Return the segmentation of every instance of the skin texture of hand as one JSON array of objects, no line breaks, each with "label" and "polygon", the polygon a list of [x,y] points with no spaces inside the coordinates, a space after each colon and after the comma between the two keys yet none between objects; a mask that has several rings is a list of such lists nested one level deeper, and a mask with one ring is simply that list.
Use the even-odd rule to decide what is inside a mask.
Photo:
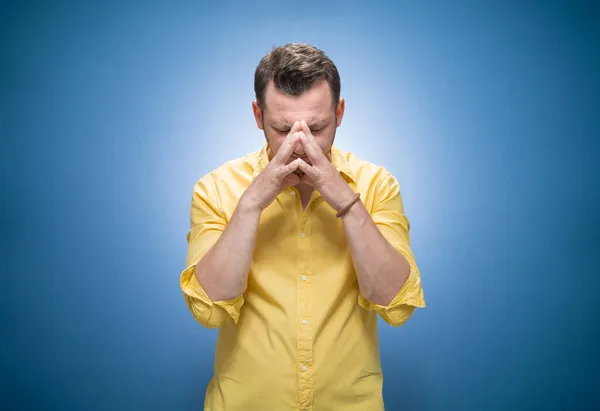
[{"label": "skin texture of hand", "polygon": [[297,132],[301,127],[300,122],[295,122],[286,138],[277,153],[264,169],[254,180],[245,192],[239,202],[251,208],[257,208],[262,211],[272,203],[277,195],[284,189],[290,186],[299,184],[301,181],[301,177],[295,173],[305,163],[302,159],[298,158],[288,164],[287,163],[299,142],[301,137]]},{"label": "skin texture of hand", "polygon": [[312,165],[303,161],[299,164],[299,168],[304,174],[301,179],[301,182],[314,187],[320,192],[323,198],[334,210],[338,211],[345,205],[354,199],[355,194],[330,161],[325,155],[316,141],[309,128],[306,122],[303,120],[300,122],[301,130],[295,133],[299,138],[299,143],[302,144]]}]

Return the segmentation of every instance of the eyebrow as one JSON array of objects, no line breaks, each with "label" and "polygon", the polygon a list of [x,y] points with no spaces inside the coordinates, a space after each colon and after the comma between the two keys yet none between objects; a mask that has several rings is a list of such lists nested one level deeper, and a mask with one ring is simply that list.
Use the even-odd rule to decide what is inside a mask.
[{"label": "eyebrow", "polygon": [[[329,121],[330,120],[327,119],[323,120],[317,121],[311,124],[307,124],[310,129],[319,128]],[[290,130],[292,126],[293,125],[286,122],[278,122],[274,124],[274,127],[281,128],[290,128]]]}]

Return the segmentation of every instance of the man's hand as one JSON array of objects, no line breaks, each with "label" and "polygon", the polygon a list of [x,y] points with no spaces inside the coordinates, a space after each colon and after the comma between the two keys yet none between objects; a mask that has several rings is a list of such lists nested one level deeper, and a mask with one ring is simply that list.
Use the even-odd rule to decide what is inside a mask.
[{"label": "man's hand", "polygon": [[299,165],[300,170],[304,173],[301,180],[304,183],[313,186],[320,192],[324,199],[334,210],[338,211],[349,202],[354,199],[355,193],[340,175],[338,171],[325,155],[312,134],[306,122],[302,119],[301,123],[300,144],[302,144],[312,165],[302,161]]},{"label": "man's hand", "polygon": [[243,194],[239,202],[254,210],[261,211],[268,207],[282,190],[290,186],[295,185],[300,183],[301,177],[294,172],[303,164],[307,164],[299,158],[287,164],[299,141],[301,136],[299,130],[302,128],[300,122],[296,121],[278,151],[265,168],[253,181]]}]

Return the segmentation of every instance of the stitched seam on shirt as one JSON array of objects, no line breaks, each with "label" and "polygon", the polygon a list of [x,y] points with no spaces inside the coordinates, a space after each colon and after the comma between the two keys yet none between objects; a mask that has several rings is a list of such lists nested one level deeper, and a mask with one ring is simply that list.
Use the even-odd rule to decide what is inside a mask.
[{"label": "stitched seam on shirt", "polygon": [[210,186],[212,192],[210,194],[211,198],[215,201],[218,211],[224,219],[227,225],[228,221],[229,222],[226,215],[223,210],[220,196],[217,195],[218,192],[216,186],[215,181],[215,177],[214,173],[212,173],[208,175],[210,176],[210,177],[208,182]]},{"label": "stitched seam on shirt", "polygon": [[383,168],[383,175],[375,184],[374,192],[375,196],[373,203],[373,208],[370,213],[374,213],[381,202],[382,201],[379,201],[378,195],[380,191],[380,187],[383,182],[389,177],[395,178],[393,176],[387,169]]}]

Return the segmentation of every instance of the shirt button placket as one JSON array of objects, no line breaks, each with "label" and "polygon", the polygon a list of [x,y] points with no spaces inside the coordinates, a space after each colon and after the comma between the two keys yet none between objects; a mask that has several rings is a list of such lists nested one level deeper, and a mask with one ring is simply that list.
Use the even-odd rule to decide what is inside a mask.
[{"label": "shirt button placket", "polygon": [[312,405],[313,397],[312,354],[312,327],[310,326],[311,312],[311,288],[310,273],[311,267],[309,266],[311,245],[310,240],[310,226],[308,223],[307,211],[301,213],[301,218],[299,224],[298,253],[298,266],[300,270],[297,291],[298,289],[297,308],[297,336],[298,390],[298,409],[311,409]]}]

